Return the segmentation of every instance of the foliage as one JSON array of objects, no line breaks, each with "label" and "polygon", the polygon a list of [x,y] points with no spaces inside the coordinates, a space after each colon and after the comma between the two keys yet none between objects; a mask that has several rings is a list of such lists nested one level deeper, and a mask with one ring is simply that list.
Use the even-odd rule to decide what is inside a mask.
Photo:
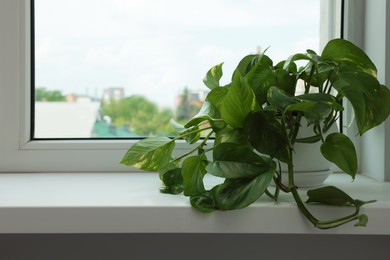
[{"label": "foliage", "polygon": [[66,99],[64,95],[58,90],[48,90],[45,88],[41,87],[35,89],[35,101],[39,101],[56,102],[65,101]]},{"label": "foliage", "polygon": [[[210,91],[200,112],[182,127],[175,122],[175,129],[180,133],[176,138],[154,139],[144,139],[131,147],[121,162],[125,165],[138,167],[145,170],[158,171],[165,186],[165,192],[176,193],[183,191],[185,196],[189,196],[191,205],[202,212],[210,212],[216,210],[232,210],[246,207],[265,194],[276,200],[280,191],[291,193],[302,213],[315,227],[323,229],[332,228],[354,220],[358,221],[356,226],[364,226],[367,222],[367,216],[359,213],[361,206],[372,201],[355,200],[336,187],[323,187],[308,191],[308,203],[355,207],[355,212],[348,216],[328,221],[322,221],[313,216],[302,201],[294,181],[294,146],[295,142],[306,143],[321,142],[321,153],[325,158],[339,167],[354,179],[357,171],[357,158],[354,146],[348,137],[341,133],[329,133],[329,129],[337,120],[343,109],[343,100],[349,101],[354,110],[358,132],[361,135],[385,121],[390,112],[390,92],[388,88],[380,84],[376,77],[377,71],[375,66],[366,54],[359,48],[346,40],[336,39],[329,42],[320,56],[310,49],[305,53],[294,54],[287,59],[276,64],[265,54],[246,56],[241,60],[233,74],[231,83],[222,87],[219,82],[222,75],[222,64],[216,65],[206,75],[204,82]],[[177,157],[172,154],[176,141],[182,138],[190,144],[196,144],[190,151]],[[224,179],[224,182],[209,189],[204,188],[203,178],[207,173]],[[304,138],[296,139],[303,122],[303,117],[313,129],[312,135]],[[288,186],[281,183],[280,164],[286,164],[288,171]],[[275,196],[267,189],[273,180],[276,186]],[[299,95],[295,94],[300,83],[304,89],[304,94]],[[205,145],[212,135],[216,136],[211,147]],[[297,68],[296,61],[305,61],[305,66]],[[199,133],[204,131],[208,134],[202,141]]]},{"label": "foliage", "polygon": [[114,125],[119,126],[128,125],[131,131],[133,131],[141,136],[154,136],[158,134],[172,135],[174,132],[170,126],[170,120],[173,116],[173,112],[169,109],[164,109],[160,110],[156,104],[148,100],[142,96],[134,95],[132,96],[118,100],[111,99],[113,100],[103,102],[102,106],[103,114],[110,116],[111,119]]}]

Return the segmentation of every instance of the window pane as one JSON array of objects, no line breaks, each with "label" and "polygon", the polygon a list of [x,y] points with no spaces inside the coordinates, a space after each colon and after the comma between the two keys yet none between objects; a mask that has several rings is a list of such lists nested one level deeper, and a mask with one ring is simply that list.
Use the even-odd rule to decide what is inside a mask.
[{"label": "window pane", "polygon": [[140,137],[154,135],[173,135],[169,121],[172,117],[181,123],[197,112],[208,90],[203,84],[202,80],[205,74],[212,66],[224,62],[222,83],[227,84],[236,65],[243,56],[262,51],[269,47],[267,54],[275,61],[285,60],[292,52],[303,52],[308,48],[319,51],[320,0],[274,0],[270,1],[250,0],[202,0],[194,1],[172,0],[35,0],[35,121],[34,138],[95,138]]}]

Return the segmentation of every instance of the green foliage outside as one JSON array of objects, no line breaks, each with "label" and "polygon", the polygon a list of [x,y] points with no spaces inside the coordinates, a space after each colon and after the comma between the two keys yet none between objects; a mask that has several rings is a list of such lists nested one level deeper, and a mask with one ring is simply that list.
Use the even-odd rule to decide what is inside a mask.
[{"label": "green foliage outside", "polygon": [[[179,122],[184,122],[193,117],[199,110],[202,105],[190,100],[188,89],[185,89],[180,97],[180,103],[179,103],[175,114],[172,109],[166,108],[161,109],[153,102],[142,96],[135,95],[118,100],[102,101],[102,109],[103,115],[108,115],[111,119],[111,125],[130,132],[134,133],[138,136],[174,136],[178,134],[172,127],[170,121],[174,118]],[[55,90],[49,90],[43,87],[38,87],[35,91],[35,101],[44,102],[57,102],[66,101],[66,98],[61,91]]]},{"label": "green foliage outside", "polygon": [[170,135],[175,134],[170,125],[170,120],[173,116],[173,111],[170,109],[165,109],[159,110],[158,106],[144,97],[142,96],[135,95],[119,100],[102,101],[102,110],[104,115],[108,115],[111,119],[114,126],[128,126],[130,130],[141,136]]},{"label": "green foliage outside", "polygon": [[35,101],[39,101],[41,102],[45,101],[50,102],[56,102],[65,101],[66,99],[62,92],[57,90],[47,90],[47,89],[43,87],[40,87],[35,89]]},{"label": "green foliage outside", "polygon": [[171,127],[171,119],[174,119],[178,122],[185,122],[187,121],[198,113],[201,107],[201,103],[197,100],[191,100],[190,93],[186,87],[180,96],[180,100],[175,112],[171,109],[167,108],[159,109],[155,103],[140,95],[135,95],[118,100],[102,101],[102,107],[103,115],[106,115],[110,117],[114,126],[121,127],[128,127],[130,131],[132,131],[141,136],[174,136],[178,133]]}]

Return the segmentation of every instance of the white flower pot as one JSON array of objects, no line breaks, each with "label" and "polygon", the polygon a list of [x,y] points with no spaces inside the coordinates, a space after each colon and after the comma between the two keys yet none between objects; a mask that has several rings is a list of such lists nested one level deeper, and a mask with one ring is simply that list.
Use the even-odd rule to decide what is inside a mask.
[{"label": "white flower pot", "polygon": [[[309,187],[321,186],[324,182],[333,171],[332,170],[333,164],[324,158],[321,153],[320,148],[322,142],[320,141],[312,144],[302,143],[295,143],[294,146],[293,160],[294,166],[294,181],[297,186],[302,188]],[[306,127],[306,122],[302,121],[302,126],[299,131],[298,138],[310,137],[314,135],[313,126]],[[287,164],[281,163],[282,173],[282,183],[288,186],[288,181]],[[325,136],[330,133],[338,131],[336,124],[334,124]]]}]

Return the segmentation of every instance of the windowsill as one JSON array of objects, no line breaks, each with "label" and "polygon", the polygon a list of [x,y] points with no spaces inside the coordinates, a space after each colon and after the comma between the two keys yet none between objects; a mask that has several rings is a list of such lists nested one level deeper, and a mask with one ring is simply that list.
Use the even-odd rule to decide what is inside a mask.
[{"label": "windowsill", "polygon": [[[329,230],[318,230],[305,220],[298,210],[289,194],[282,194],[277,204],[265,196],[256,203],[245,209],[233,211],[202,214],[191,208],[188,198],[181,195],[168,195],[158,192],[161,184],[156,173],[30,173],[28,174],[0,174],[0,233],[192,233],[287,233],[304,234],[315,233],[338,234],[390,234],[388,222],[390,218],[390,183],[382,183],[363,176],[358,176],[352,184],[350,177],[343,174],[334,174],[326,181],[326,185],[334,185],[344,190],[354,198],[365,200],[377,199],[376,203],[365,205],[361,210],[369,216],[368,227],[354,227],[353,223]],[[322,219],[348,213],[351,209],[323,206],[312,206],[314,214]]]}]

